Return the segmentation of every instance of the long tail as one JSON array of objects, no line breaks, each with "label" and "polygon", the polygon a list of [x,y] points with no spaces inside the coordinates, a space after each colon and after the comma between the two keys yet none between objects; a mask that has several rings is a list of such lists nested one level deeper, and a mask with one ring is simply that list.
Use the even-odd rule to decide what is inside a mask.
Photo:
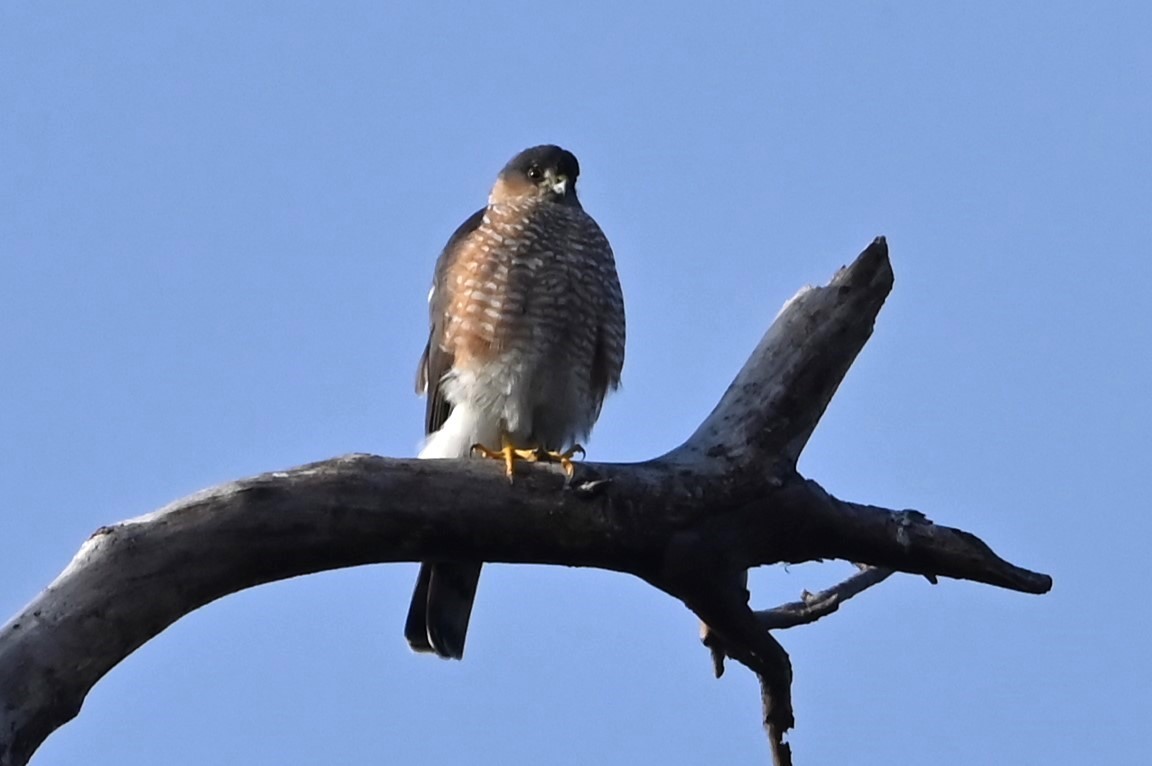
[{"label": "long tail", "polygon": [[444,659],[462,659],[469,621],[482,567],[482,563],[423,563],[420,569],[405,625],[405,636],[411,648],[419,652],[433,652]]},{"label": "long tail", "polygon": [[[420,569],[405,625],[405,636],[411,648],[418,652],[432,652],[443,658],[462,659],[468,626],[482,566],[481,562],[447,563],[424,562]],[[482,433],[477,418],[464,407],[456,407],[439,430],[430,435],[419,458],[455,458],[468,456],[472,445],[486,440],[492,444],[493,435]]]}]

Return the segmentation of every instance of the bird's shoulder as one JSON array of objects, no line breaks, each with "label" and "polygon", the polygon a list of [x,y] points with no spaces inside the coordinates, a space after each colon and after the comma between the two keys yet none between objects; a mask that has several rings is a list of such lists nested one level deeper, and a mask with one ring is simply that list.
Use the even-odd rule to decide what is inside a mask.
[{"label": "bird's shoulder", "polygon": [[484,224],[487,208],[481,208],[466,219],[453,233],[443,248],[437,260],[434,272],[434,289],[441,283],[447,272],[459,256],[464,247]]},{"label": "bird's shoulder", "polygon": [[470,239],[483,224],[486,208],[480,208],[457,227],[440,252],[434,268],[432,287],[428,297],[429,321],[429,337],[417,366],[416,392],[421,393],[428,392],[429,398],[428,417],[430,433],[447,415],[448,407],[439,392],[440,377],[452,366],[453,360],[451,353],[444,349],[441,342],[445,327],[445,313],[450,300],[444,288],[449,274]]}]

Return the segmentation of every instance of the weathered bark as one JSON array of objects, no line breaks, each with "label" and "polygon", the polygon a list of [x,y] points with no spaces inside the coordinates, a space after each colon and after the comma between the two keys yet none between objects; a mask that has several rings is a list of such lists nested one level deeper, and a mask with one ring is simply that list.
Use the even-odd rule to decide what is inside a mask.
[{"label": "weathered bark", "polygon": [[[842,502],[796,472],[796,460],[852,361],[868,337],[892,281],[885,242],[879,238],[825,287],[805,289],[786,305],[717,407],[685,444],[661,457],[639,464],[581,463],[569,487],[556,466],[524,466],[510,487],[498,465],[484,461],[425,461],[352,455],[213,487],[145,516],[97,529],[60,576],[0,631],[0,766],[23,765],[47,735],[76,715],[89,689],[118,662],[183,615],[224,595],[267,582],[342,567],[393,561],[467,560],[597,567],[636,575],[685,602],[708,626],[705,637],[720,671],[726,655],[753,669],[761,679],[766,727],[777,763],[791,762],[784,736],[793,723],[788,656],[769,631],[830,614],[844,600],[896,571],[972,580],[1028,593],[1047,592],[1051,578],[1009,564],[970,533],[932,524],[923,514]],[[839,557],[875,567],[807,601],[756,614],[748,605],[744,573],[753,566]]]}]

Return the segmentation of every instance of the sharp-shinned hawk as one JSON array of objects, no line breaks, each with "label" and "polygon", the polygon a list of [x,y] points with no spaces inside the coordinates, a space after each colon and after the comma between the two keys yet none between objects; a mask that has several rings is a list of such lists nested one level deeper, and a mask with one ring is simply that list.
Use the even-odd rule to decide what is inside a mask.
[{"label": "sharp-shinned hawk", "polygon": [[[503,168],[490,193],[487,206],[469,217],[453,234],[437,260],[430,296],[430,336],[419,366],[417,391],[427,393],[424,458],[468,457],[476,446],[485,455],[503,457],[511,480],[514,460],[547,457],[559,460],[571,476],[571,457],[591,431],[607,393],[618,386],[624,358],[625,326],[623,301],[611,247],[597,223],[582,209],[575,186],[580,167],[573,153],[546,144],[522,151]],[[442,657],[460,659],[482,563],[425,562],[421,568],[404,630],[413,650],[433,652]]]}]

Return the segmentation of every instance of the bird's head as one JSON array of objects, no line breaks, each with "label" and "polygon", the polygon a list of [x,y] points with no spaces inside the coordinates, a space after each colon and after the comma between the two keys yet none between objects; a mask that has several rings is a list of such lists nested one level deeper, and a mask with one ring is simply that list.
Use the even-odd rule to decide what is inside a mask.
[{"label": "bird's head", "polygon": [[489,201],[493,204],[539,200],[565,204],[579,205],[575,187],[579,171],[578,161],[573,154],[555,145],[541,145],[523,151],[514,157],[502,170],[492,190]]}]

